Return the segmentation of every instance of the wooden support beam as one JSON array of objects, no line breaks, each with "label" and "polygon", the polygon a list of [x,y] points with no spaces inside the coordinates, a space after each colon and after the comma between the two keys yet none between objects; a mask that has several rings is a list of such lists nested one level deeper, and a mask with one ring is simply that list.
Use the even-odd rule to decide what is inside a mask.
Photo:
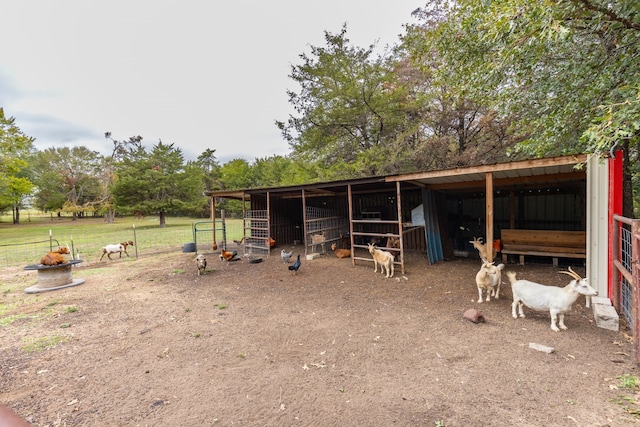
[{"label": "wooden support beam", "polygon": [[491,262],[493,261],[493,221],[494,216],[493,209],[494,204],[493,195],[493,172],[486,172],[486,192],[485,190],[486,197],[486,249],[488,261]]}]

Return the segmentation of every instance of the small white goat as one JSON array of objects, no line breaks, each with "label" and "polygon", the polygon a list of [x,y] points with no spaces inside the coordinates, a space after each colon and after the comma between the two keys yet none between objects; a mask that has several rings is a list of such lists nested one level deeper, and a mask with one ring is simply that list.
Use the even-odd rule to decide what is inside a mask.
[{"label": "small white goat", "polygon": [[490,302],[490,296],[494,296],[495,300],[499,299],[499,294],[502,281],[501,279],[502,271],[505,266],[504,264],[494,265],[494,262],[489,263],[484,261],[476,276],[476,281],[479,297],[477,302],[482,304],[483,298],[483,290],[486,290],[486,301]]},{"label": "small white goat", "polygon": [[102,248],[103,252],[102,256],[101,256],[100,260],[102,260],[105,254],[111,261],[110,255],[114,253],[119,253],[119,257],[121,258],[123,252],[129,257],[127,250],[127,246],[133,246],[134,244],[132,240],[127,242],[123,242],[118,244],[109,244]]},{"label": "small white goat", "polygon": [[198,269],[198,275],[202,275],[205,274],[207,263],[207,261],[203,254],[199,254],[196,258],[196,265]]},{"label": "small white goat", "polygon": [[516,280],[516,273],[510,271],[506,273],[511,283],[513,296],[512,311],[512,317],[517,319],[516,310],[516,306],[518,308],[520,317],[525,318],[522,307],[523,304],[532,309],[540,311],[544,311],[549,310],[551,318],[551,329],[557,332],[560,329],[566,330],[567,328],[564,323],[564,314],[570,310],[572,305],[580,295],[591,296],[597,296],[598,292],[588,284],[588,278],[582,278],[569,267],[569,271],[559,271],[561,273],[570,275],[573,279],[566,287],[546,286],[526,280]]},{"label": "small white goat", "polygon": [[386,277],[393,277],[394,273],[394,256],[389,252],[378,249],[372,244],[368,242],[368,249],[370,253],[373,257],[374,263],[374,274],[377,270],[378,264],[380,264],[382,274],[385,274],[385,268],[386,270]]},{"label": "small white goat", "polygon": [[312,250],[315,250],[316,246],[320,245],[322,249],[322,254],[326,254],[325,241],[325,237],[324,232],[320,232],[322,233],[314,234],[311,236],[312,240]]},{"label": "small white goat", "polygon": [[[488,262],[488,252],[487,248],[489,247],[489,243],[485,244],[482,243],[483,239],[482,237],[477,238],[475,236],[472,241],[469,241],[469,243],[472,243],[474,247],[478,250],[480,257],[483,263]],[[497,249],[491,245],[492,249],[492,260],[496,258],[497,253]]]}]

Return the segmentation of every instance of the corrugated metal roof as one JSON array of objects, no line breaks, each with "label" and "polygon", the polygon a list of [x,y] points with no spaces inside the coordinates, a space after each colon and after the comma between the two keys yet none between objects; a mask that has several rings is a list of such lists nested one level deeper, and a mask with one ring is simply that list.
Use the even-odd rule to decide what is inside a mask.
[{"label": "corrugated metal roof", "polygon": [[538,184],[587,179],[584,171],[576,170],[576,165],[583,164],[587,161],[587,155],[572,155],[483,165],[395,175],[299,185],[238,190],[216,191],[204,192],[205,196],[230,198],[248,200],[251,195],[271,193],[283,197],[300,197],[303,190],[307,195],[329,195],[337,193],[343,193],[348,185],[357,186],[362,190],[380,188],[399,182],[403,182],[422,187],[428,187],[434,189],[458,189],[480,187],[485,185],[487,173],[491,173],[495,187],[522,184]]}]

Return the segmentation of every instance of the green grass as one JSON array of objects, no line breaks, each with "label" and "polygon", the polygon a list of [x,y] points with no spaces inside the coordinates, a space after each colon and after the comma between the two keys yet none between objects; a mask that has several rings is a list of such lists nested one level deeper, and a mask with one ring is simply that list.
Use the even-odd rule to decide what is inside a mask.
[{"label": "green grass", "polygon": [[621,387],[627,389],[635,389],[639,387],[640,385],[640,380],[636,376],[628,374],[624,374],[616,377],[620,382],[621,383]]},{"label": "green grass", "polygon": [[35,339],[27,338],[23,339],[24,344],[23,350],[28,353],[39,352],[55,347],[57,344],[65,342],[69,340],[69,338],[56,335],[54,336],[37,338]]},{"label": "green grass", "polygon": [[[158,217],[146,217],[142,220],[138,220],[133,217],[117,217],[112,224],[105,223],[103,218],[80,218],[74,221],[69,217],[58,218],[32,213],[29,218],[23,212],[20,224],[12,224],[11,217],[0,216],[0,232],[2,239],[0,246],[0,266],[22,266],[38,263],[42,255],[59,245],[68,246],[81,259],[88,262],[99,262],[103,245],[132,240],[137,245],[126,250],[131,257],[170,251],[181,251],[185,243],[194,242],[194,225],[200,230],[195,237],[200,251],[203,246],[210,248],[213,240],[213,231],[209,220],[204,218],[166,217],[166,227],[160,229]],[[226,237],[228,241],[241,239],[243,234],[243,221],[239,219],[226,219]],[[216,225],[216,242],[222,241],[222,226],[218,218]],[[113,260],[121,257],[111,254]],[[108,262],[106,255],[102,262]]]},{"label": "green grass", "polygon": [[28,318],[31,316],[27,314],[19,314],[17,315],[12,315],[4,317],[0,317],[0,327],[11,325],[13,322],[24,318]]}]

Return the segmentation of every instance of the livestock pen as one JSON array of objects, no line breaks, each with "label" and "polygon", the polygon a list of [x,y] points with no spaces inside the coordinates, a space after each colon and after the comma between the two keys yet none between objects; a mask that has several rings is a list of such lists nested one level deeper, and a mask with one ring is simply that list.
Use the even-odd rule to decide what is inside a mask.
[{"label": "livestock pen", "polygon": [[[132,217],[120,217],[110,224],[104,222],[102,218],[82,218],[75,221],[64,217],[60,219],[36,221],[17,224],[0,223],[2,238],[0,242],[0,266],[12,267],[32,264],[40,259],[42,255],[59,246],[68,246],[73,255],[68,258],[83,260],[83,266],[101,262],[111,262],[106,257],[101,261],[102,248],[108,244],[115,244],[125,241],[134,241],[135,245],[127,250],[132,258],[167,252],[179,252],[183,250],[185,243],[194,242],[194,224],[202,219],[183,217],[169,217],[164,228],[159,227],[157,217],[146,217],[142,222]],[[226,219],[226,235],[229,240],[242,238],[242,219]],[[199,234],[199,242],[211,246],[212,237],[210,232],[207,240]]]}]

